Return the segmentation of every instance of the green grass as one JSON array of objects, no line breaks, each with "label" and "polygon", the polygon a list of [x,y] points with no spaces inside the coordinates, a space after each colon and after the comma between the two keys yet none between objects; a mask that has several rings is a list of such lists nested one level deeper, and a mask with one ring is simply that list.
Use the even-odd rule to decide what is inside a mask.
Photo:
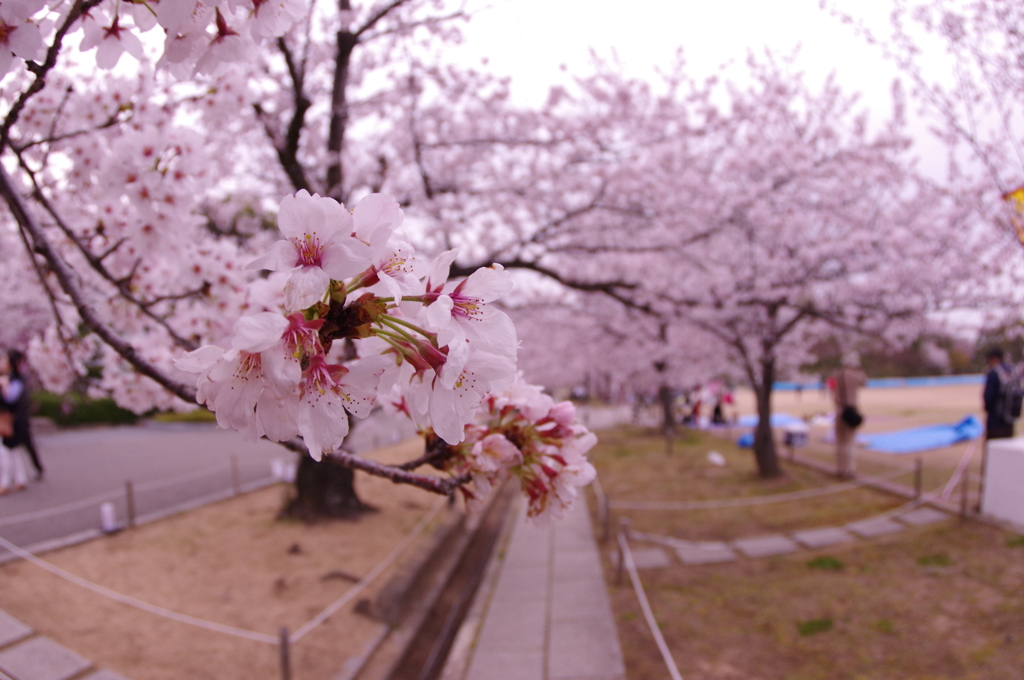
[{"label": "green grass", "polygon": [[97,424],[134,424],[140,416],[119,406],[110,398],[93,399],[77,393],[62,394],[62,395],[43,391],[33,393],[32,398],[36,407],[35,414],[51,419],[59,426],[75,426]]},{"label": "green grass", "polygon": [[816,569],[826,571],[838,571],[842,570],[844,566],[842,562],[836,558],[829,556],[821,556],[811,560],[807,564],[807,566],[812,569]]},{"label": "green grass", "polygon": [[917,558],[917,564],[928,567],[946,567],[953,563],[951,559],[946,553],[937,553],[935,554],[927,555]]},{"label": "green grass", "polygon": [[888,635],[895,633],[895,627],[891,620],[883,618],[875,622],[874,628],[879,632]]},{"label": "green grass", "polygon": [[799,634],[803,636],[808,636],[828,631],[833,628],[833,622],[831,618],[819,618],[800,622],[796,624]]},{"label": "green grass", "polygon": [[1024,547],[1024,536],[1017,536],[1006,539],[1006,546],[1011,548],[1020,547]]},{"label": "green grass", "polygon": [[189,411],[180,413],[176,412],[165,412],[154,414],[152,420],[160,422],[210,423],[216,422],[216,417],[214,413],[204,408],[200,408]]}]

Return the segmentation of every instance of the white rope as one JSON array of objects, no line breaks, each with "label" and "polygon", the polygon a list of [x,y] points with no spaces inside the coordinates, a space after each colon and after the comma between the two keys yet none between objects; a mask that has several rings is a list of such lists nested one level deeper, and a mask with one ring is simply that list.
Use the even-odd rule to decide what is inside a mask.
[{"label": "white rope", "polygon": [[682,680],[670,651],[661,633],[642,586],[625,534],[620,532],[618,538],[624,561],[626,567],[647,623],[670,673],[672,680]]},{"label": "white rope", "polygon": [[868,478],[807,490],[762,496],[744,497],[718,500],[673,502],[669,501],[610,501],[608,506],[618,509],[645,510],[685,510],[708,509],[749,506],[805,499],[844,491],[868,485],[877,480],[897,477],[912,471],[914,467],[908,467],[895,470]]},{"label": "white rope", "polygon": [[70,511],[92,506],[100,502],[124,496],[124,491],[112,491],[106,493],[42,510],[29,512],[5,518],[0,519],[0,527],[6,526],[48,517]]},{"label": "white rope", "polygon": [[159,616],[204,629],[245,639],[278,645],[279,637],[241,629],[200,619],[163,608],[117,592],[86,580],[57,567],[18,547],[0,536],[0,546],[52,574],[90,591],[130,606]]},{"label": "white rope", "polygon": [[[100,502],[122,498],[126,492],[122,490],[114,490],[105,493],[42,510],[34,511],[0,519],[0,527],[41,519],[95,505]],[[133,492],[145,492],[192,480],[230,470],[219,466],[169,479],[139,484],[133,486]]]},{"label": "white rope", "polygon": [[958,466],[939,498],[944,501],[948,500],[950,496],[970,462],[975,446],[978,440],[972,440],[965,452]]},{"label": "white rope", "polygon": [[[280,637],[241,629],[201,619],[147,603],[86,580],[62,569],[17,546],[0,536],[0,547],[56,576],[92,592],[155,615],[189,625],[249,640],[277,645],[281,642]],[[337,600],[289,637],[289,642],[293,644],[322,623],[359,593],[396,560],[424,529],[447,500],[442,496],[406,537],[379,563],[362,579]]]},{"label": "white rope", "polygon": [[395,561],[422,532],[447,500],[447,497],[439,497],[432,508],[420,521],[414,528],[390,553],[356,584],[314,618],[290,635],[289,640],[291,644],[297,643],[300,639],[324,622],[333,614],[358,594]]}]

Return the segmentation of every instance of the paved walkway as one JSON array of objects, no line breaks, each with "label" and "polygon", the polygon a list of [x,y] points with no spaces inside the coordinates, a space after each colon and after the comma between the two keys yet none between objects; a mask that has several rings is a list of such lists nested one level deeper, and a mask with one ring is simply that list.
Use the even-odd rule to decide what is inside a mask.
[{"label": "paved walkway", "polygon": [[448,680],[625,680],[625,669],[599,555],[585,502],[581,497],[567,518],[540,529],[526,522],[524,511],[520,509],[506,549],[497,553],[491,570],[497,572],[479,591],[473,615],[460,635],[464,645],[474,639],[471,649],[458,650],[458,641],[452,657],[444,676]]},{"label": "paved walkway", "polygon": [[[733,561],[740,555],[749,558],[760,558],[796,552],[802,548],[816,549],[853,541],[858,537],[868,539],[899,532],[909,526],[924,526],[948,519],[952,515],[932,508],[921,507],[890,517],[885,515],[850,523],[842,527],[824,527],[785,534],[776,534],[739,539],[732,541],[690,541],[640,532],[632,532],[631,537],[637,540],[662,544],[673,550],[680,561],[687,565],[715,563]],[[634,560],[638,568],[669,567],[670,561],[662,549],[656,548],[633,549]]]},{"label": "paved walkway", "polygon": [[0,680],[127,680],[122,676],[107,670],[96,670],[91,662],[69,649],[44,636],[38,635],[28,626],[0,610]]}]

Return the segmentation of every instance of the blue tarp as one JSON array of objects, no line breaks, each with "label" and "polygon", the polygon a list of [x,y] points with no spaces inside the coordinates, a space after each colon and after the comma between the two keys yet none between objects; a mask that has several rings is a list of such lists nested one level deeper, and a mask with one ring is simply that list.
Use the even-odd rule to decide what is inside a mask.
[{"label": "blue tarp", "polygon": [[[880,378],[868,379],[866,388],[887,388],[937,386],[972,384],[983,384],[985,380],[985,374],[971,374],[965,375],[895,378]],[[799,383],[790,381],[778,381],[773,384],[773,390],[780,391],[794,391],[798,389],[811,390],[821,390],[821,381],[816,381]]]},{"label": "blue tarp", "polygon": [[900,454],[916,452],[949,446],[958,442],[979,438],[984,432],[984,426],[975,416],[971,415],[955,424],[934,425],[886,433],[860,435],[857,440],[866,443],[871,450],[887,453]]},{"label": "blue tarp", "polygon": [[[785,413],[773,413],[770,418],[770,423],[772,427],[784,427],[797,423],[804,424],[803,420]],[[758,415],[747,415],[739,417],[737,425],[741,427],[756,427],[759,421]]]}]

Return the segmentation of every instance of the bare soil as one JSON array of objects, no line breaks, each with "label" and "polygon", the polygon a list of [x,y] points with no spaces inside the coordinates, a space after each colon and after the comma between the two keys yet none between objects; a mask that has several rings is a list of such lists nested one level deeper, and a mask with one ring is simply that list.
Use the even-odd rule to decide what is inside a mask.
[{"label": "bare soil", "polygon": [[[685,566],[672,555],[670,567],[640,571],[655,615],[681,673],[688,680],[808,680],[846,678],[901,680],[1003,679],[1021,676],[1024,654],[1024,540],[1001,529],[955,518],[930,526],[910,528],[893,535],[823,549],[715,565]],[[832,485],[836,480],[794,465],[785,465],[782,479],[762,480],[756,477],[752,451],[735,446],[734,437],[687,431],[667,454],[664,439],[645,429],[626,427],[604,433],[593,454],[605,492],[614,500],[693,500],[769,494]],[[902,504],[902,500],[866,488],[798,501],[742,508],[693,511],[612,510],[612,523],[626,516],[634,529],[691,540],[724,540],[842,524],[871,516]],[[887,431],[929,423],[954,422],[979,408],[980,385],[949,388],[869,390],[862,394],[867,431]],[[628,580],[610,589],[630,680],[664,679],[667,672]],[[828,411],[831,406],[815,392],[778,394],[774,409],[799,416]],[[926,471],[938,485],[946,480],[967,448],[963,444],[922,454]],[[861,468],[891,469],[914,458],[860,451]],[[820,441],[826,429],[815,428],[809,453],[828,460],[833,454],[830,446]],[[603,552],[609,581],[615,583],[610,543]],[[721,452],[728,464],[719,468],[706,460],[710,450]],[[740,394],[741,413],[753,412],[752,396]],[[635,541],[634,549],[654,546]]]},{"label": "bare soil", "polygon": [[[359,474],[356,488],[362,499],[380,509],[355,521],[333,521],[310,526],[275,520],[287,489],[283,486],[272,487],[46,555],[44,559],[76,575],[142,601],[205,620],[277,637],[282,626],[295,631],[342,595],[396,546],[435,503],[435,497],[420,490]],[[58,578],[28,563],[19,562],[0,567],[0,608],[47,636],[92,660],[99,667],[108,668],[134,680],[244,680],[279,677],[279,647],[211,632],[123,605]],[[293,678],[304,680],[332,679],[341,671],[347,659],[360,655],[380,630],[380,623],[354,611],[353,601],[292,647]],[[422,444],[412,440],[374,453],[378,460],[404,461],[417,455]],[[401,559],[357,598],[372,598],[401,563]]]}]

